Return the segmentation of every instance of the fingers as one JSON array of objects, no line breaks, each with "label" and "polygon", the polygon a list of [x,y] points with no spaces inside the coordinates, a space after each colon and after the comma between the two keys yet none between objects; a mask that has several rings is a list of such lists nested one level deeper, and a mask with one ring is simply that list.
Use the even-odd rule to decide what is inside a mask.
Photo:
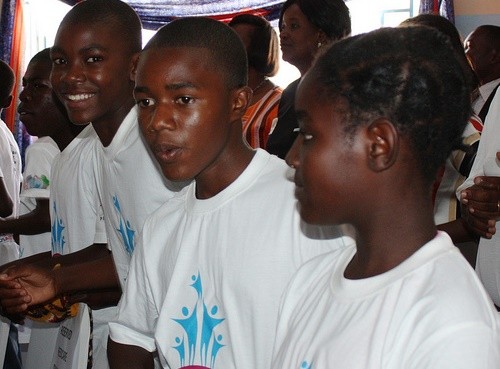
[{"label": "fingers", "polygon": [[486,238],[491,239],[496,232],[495,222],[490,219],[480,218],[482,217],[473,216],[471,213],[466,219],[467,224],[469,229],[477,235]]},{"label": "fingers", "polygon": [[492,190],[498,192],[500,192],[500,177],[486,176],[479,176],[474,179],[474,184],[483,188]]},{"label": "fingers", "polygon": [[468,209],[469,213],[476,217],[487,219],[495,221],[500,219],[500,202],[492,203],[472,201],[469,201],[468,205]]}]

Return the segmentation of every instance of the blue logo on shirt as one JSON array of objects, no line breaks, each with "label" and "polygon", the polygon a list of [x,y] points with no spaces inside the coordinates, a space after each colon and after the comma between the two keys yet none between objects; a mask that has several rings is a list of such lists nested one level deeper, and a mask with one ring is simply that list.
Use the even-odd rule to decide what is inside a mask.
[{"label": "blue logo on shirt", "polygon": [[57,210],[56,204],[54,201],[54,221],[51,228],[51,236],[52,252],[54,256],[58,254],[63,255],[63,250],[66,242],[63,234],[65,227],[63,221],[59,217]]},{"label": "blue logo on shirt", "polygon": [[125,249],[130,256],[133,253],[135,246],[134,240],[135,232],[131,227],[130,222],[124,218],[122,213],[120,204],[118,199],[116,195],[112,197],[114,206],[117,211],[119,219],[119,227],[117,230],[121,235]]},{"label": "blue logo on shirt", "polygon": [[209,368],[215,368],[215,360],[219,350],[225,346],[222,342],[223,336],[214,332],[215,328],[226,319],[224,318],[216,318],[218,311],[218,306],[214,305],[209,311],[203,300],[203,294],[200,273],[196,277],[194,274],[191,278],[193,282],[190,286],[194,288],[197,293],[197,300],[191,309],[185,306],[181,308],[182,318],[174,318],[172,319],[180,325],[184,331],[182,335],[175,338],[175,346],[171,346],[178,352],[181,367],[193,365],[200,365]]},{"label": "blue logo on shirt", "polygon": [[312,363],[310,364],[309,365],[307,361],[303,361],[300,367],[300,369],[312,369]]}]

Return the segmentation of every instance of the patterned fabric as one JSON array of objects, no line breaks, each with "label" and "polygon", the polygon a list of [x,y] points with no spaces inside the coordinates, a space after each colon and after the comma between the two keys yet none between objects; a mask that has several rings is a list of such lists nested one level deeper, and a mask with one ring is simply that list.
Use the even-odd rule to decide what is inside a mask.
[{"label": "patterned fabric", "polygon": [[[250,12],[263,16],[269,20],[275,20],[279,17],[279,13],[284,0],[240,0],[236,1],[232,0],[193,0],[189,1],[181,0],[125,0],[139,15],[145,28],[150,29],[156,29],[176,18],[190,16],[207,16],[215,18],[222,21],[229,21],[236,15],[241,13]],[[76,4],[79,0],[61,0],[68,4],[72,5]]]},{"label": "patterned fabric", "polygon": [[454,23],[454,9],[453,0],[421,0],[420,5],[419,14],[431,13],[432,14],[438,14],[446,18]]},{"label": "patterned fabric", "polygon": [[[13,96],[19,96],[23,70],[24,72],[23,58],[24,46],[23,17],[23,2],[14,0],[5,0],[0,2],[1,6],[0,13],[1,14],[0,21],[0,59],[8,63],[13,70],[16,77],[17,82],[14,86]],[[23,125],[19,120],[17,113],[17,109],[18,99],[14,99],[10,107],[2,112],[2,118],[13,133],[20,150],[22,161],[24,164],[24,153],[26,149],[31,142],[31,138],[27,133]]]},{"label": "patterned fabric", "polygon": [[281,87],[276,87],[271,90],[258,101],[250,106],[248,108],[242,119],[243,123],[243,136],[252,148],[266,148],[268,137],[272,128],[273,122],[278,116],[278,106],[282,91]]},{"label": "patterned fabric", "polygon": [[[69,303],[66,297],[63,296],[43,306],[36,306],[27,311],[26,316],[30,319],[35,321],[44,322],[55,323],[63,321],[66,319],[74,317],[78,314],[79,308],[78,303],[72,304]],[[57,269],[60,268],[60,264],[56,264],[53,269]]]}]

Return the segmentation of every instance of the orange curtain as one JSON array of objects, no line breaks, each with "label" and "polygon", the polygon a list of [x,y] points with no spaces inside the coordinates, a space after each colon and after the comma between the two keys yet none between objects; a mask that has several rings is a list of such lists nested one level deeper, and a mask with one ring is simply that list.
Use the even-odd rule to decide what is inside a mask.
[{"label": "orange curtain", "polygon": [[16,119],[18,99],[22,75],[24,67],[23,64],[23,53],[25,46],[23,10],[22,0],[15,0],[15,6],[14,21],[13,25],[11,54],[9,63],[15,74],[17,82],[15,85],[13,93],[14,100],[11,106],[5,110],[5,122],[11,131],[15,131],[16,125]]}]

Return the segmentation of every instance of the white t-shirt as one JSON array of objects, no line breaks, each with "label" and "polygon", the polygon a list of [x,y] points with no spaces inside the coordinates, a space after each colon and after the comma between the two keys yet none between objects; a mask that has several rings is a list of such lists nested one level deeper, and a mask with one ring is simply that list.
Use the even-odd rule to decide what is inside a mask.
[{"label": "white t-shirt", "polygon": [[[13,203],[13,213],[5,219],[17,218],[19,213],[19,204],[20,200],[19,195],[22,178],[21,167],[21,159],[19,149],[12,133],[3,121],[0,119],[0,176],[4,181],[6,189]],[[13,239],[11,234],[0,234],[0,244],[2,247],[0,254],[0,265],[14,260],[19,257],[19,248]]]},{"label": "white t-shirt", "polygon": [[173,196],[174,192],[170,190],[171,186],[160,171],[159,166],[148,149],[140,133],[137,117],[137,108],[134,107],[125,118],[121,124],[110,145],[104,148],[100,141],[96,144],[98,180],[102,204],[104,212],[108,237],[108,246],[111,250],[120,280],[123,288],[128,272],[131,255],[134,249],[138,232],[140,232],[147,217]]},{"label": "white t-shirt", "polygon": [[[473,181],[475,177],[484,175],[491,176],[500,176],[500,163],[496,158],[496,154],[500,149],[500,90],[497,91],[490,106],[489,112],[486,118],[476,158],[468,178],[457,190],[457,196],[459,197],[461,191],[473,185]],[[476,264],[476,270],[486,289],[497,306],[500,306],[500,223],[496,222],[497,233],[490,239],[481,238],[479,242],[477,259]]]},{"label": "white t-shirt", "polygon": [[53,180],[50,195],[50,209],[52,228],[52,254],[66,254],[79,251],[95,243],[106,243],[107,241],[94,172],[94,147],[98,138],[92,126],[88,125],[55,159],[52,169]]},{"label": "white t-shirt", "polygon": [[248,167],[231,185],[212,198],[198,201],[195,196],[195,182],[170,200],[149,218],[144,227],[142,236],[132,259],[132,264],[126,288],[119,305],[118,321],[110,323],[110,336],[117,342],[139,346],[149,351],[158,350],[163,367],[173,369],[191,365],[213,368],[262,369],[269,368],[280,297],[288,282],[301,264],[312,257],[339,247],[353,240],[342,236],[339,228],[330,229],[331,240],[319,240],[305,237],[301,230],[300,217],[295,207],[294,184],[286,178],[287,166],[282,160],[259,149]]},{"label": "white t-shirt", "polygon": [[344,278],[344,272],[356,251],[355,246],[350,246],[309,262],[299,271],[287,290],[281,308],[272,368],[343,369],[471,369],[496,369],[500,367],[500,348],[498,315],[476,275],[445,232],[439,232],[436,237],[425,245],[404,262],[390,271],[370,278],[355,280]]},{"label": "white t-shirt", "polygon": [[0,177],[2,177],[5,183],[5,185],[13,204],[13,213],[7,218],[15,218],[18,216],[19,206],[19,201],[20,185],[22,180],[21,167],[21,159],[19,149],[13,135],[4,122],[0,119]]},{"label": "white t-shirt", "polygon": [[[60,152],[59,148],[52,138],[46,136],[39,138],[27,148],[25,155],[25,166],[23,174],[23,182],[20,197],[20,214],[23,215],[29,213],[35,209],[37,199],[49,199],[50,195],[50,185],[52,181],[51,174],[51,170],[52,164],[55,158]],[[33,235],[20,235],[20,257],[26,257],[51,250],[51,232],[45,232],[45,233]]]},{"label": "white t-shirt", "polygon": [[[102,209],[97,189],[97,183],[94,171],[95,167],[95,149],[98,137],[92,125],[88,125],[55,159],[52,170],[53,183],[50,193],[50,205],[52,228],[52,254],[67,254],[79,251],[95,243],[107,244],[107,239]],[[116,315],[116,306],[93,311],[93,352],[94,368],[108,368],[106,349],[108,332],[107,322]]]}]

